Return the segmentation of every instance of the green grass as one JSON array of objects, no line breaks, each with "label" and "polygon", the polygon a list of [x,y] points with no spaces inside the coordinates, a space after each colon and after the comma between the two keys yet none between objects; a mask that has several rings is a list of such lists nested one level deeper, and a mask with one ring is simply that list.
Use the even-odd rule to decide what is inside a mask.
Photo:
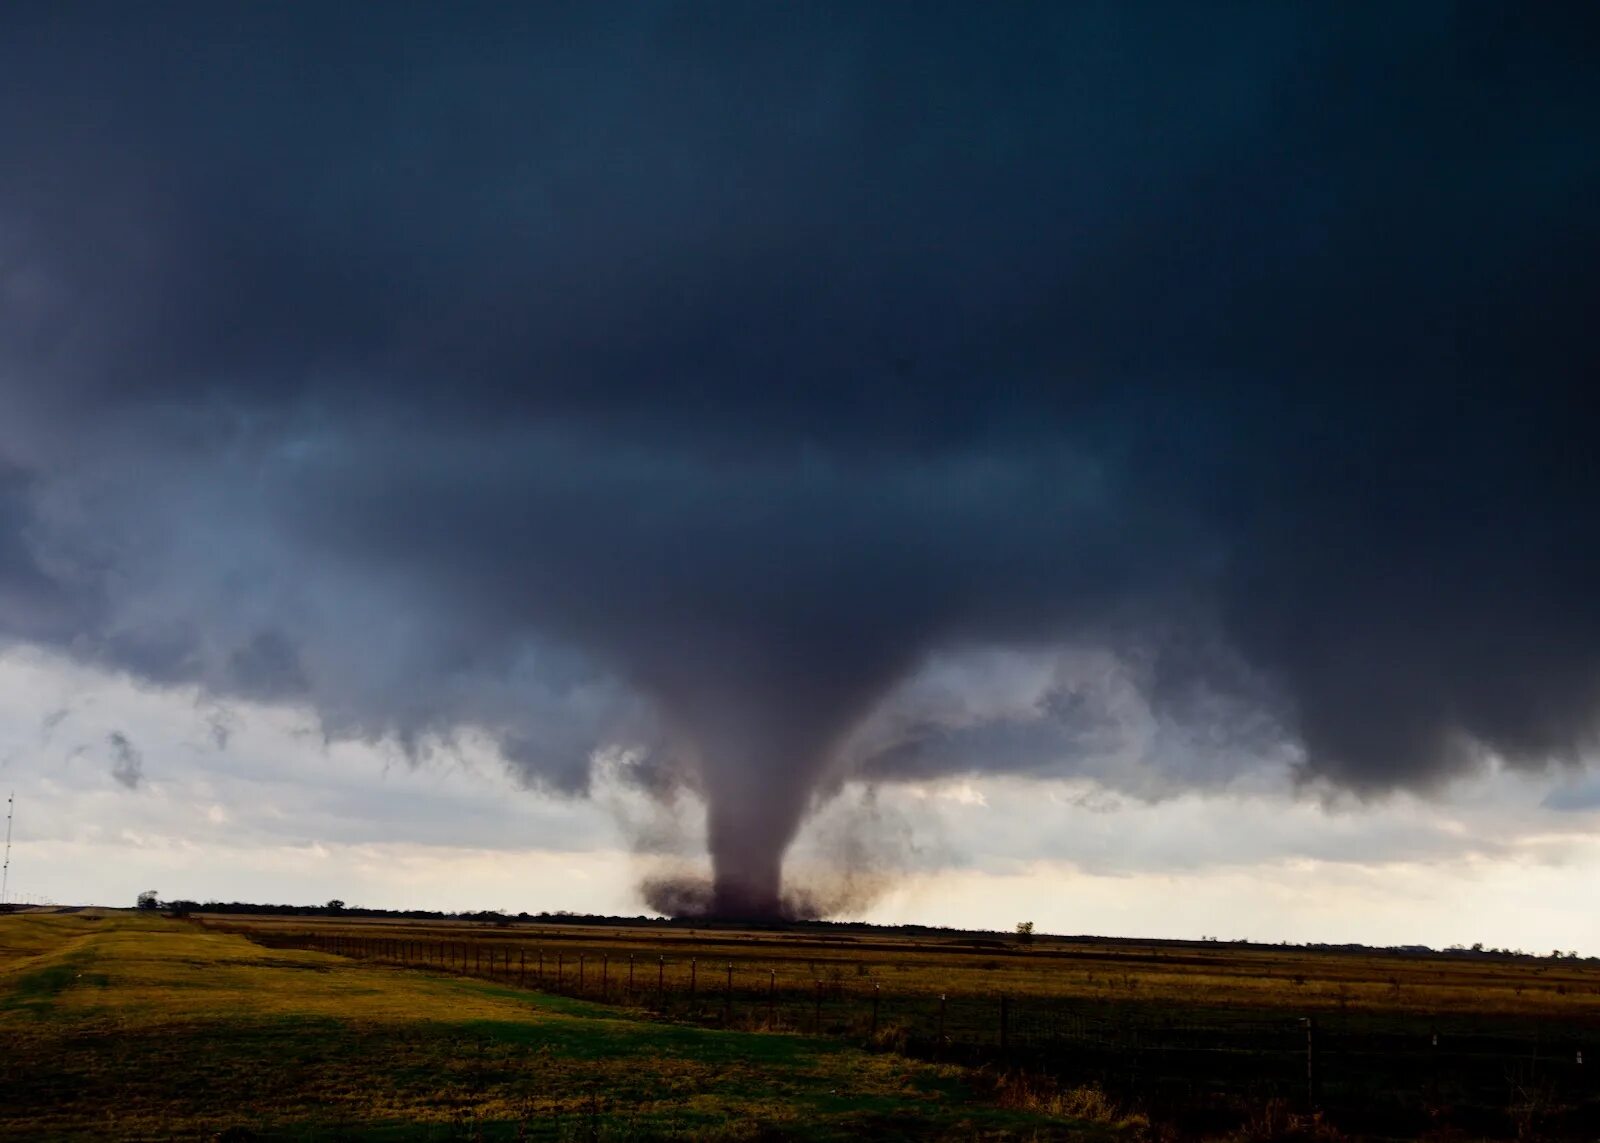
[{"label": "green grass", "polygon": [[823,1039],[699,1028],[645,1020],[619,1009],[446,975],[375,966],[313,952],[264,949],[234,935],[179,922],[131,915],[94,918],[21,914],[0,918],[0,1137],[23,1139],[154,1139],[206,1137],[312,1139],[913,1139],[1042,1139],[1113,1136],[1112,1130],[983,1100],[963,1071],[862,1051]]}]

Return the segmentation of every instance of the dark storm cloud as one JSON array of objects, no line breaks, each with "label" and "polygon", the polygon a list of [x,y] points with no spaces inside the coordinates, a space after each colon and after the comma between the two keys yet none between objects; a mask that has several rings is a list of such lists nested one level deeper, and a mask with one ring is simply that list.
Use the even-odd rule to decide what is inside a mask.
[{"label": "dark storm cloud", "polygon": [[144,778],[142,754],[126,735],[119,731],[113,731],[106,738],[112,752],[113,763],[110,775],[121,785],[130,790],[137,790]]},{"label": "dark storm cloud", "polygon": [[1343,9],[1025,5],[994,10],[653,6],[456,12],[83,8],[61,5],[0,15],[0,629],[164,681],[316,706],[330,735],[490,736],[538,782],[581,791],[597,741],[632,743],[705,788],[718,867],[745,866],[749,884],[722,886],[730,908],[770,900],[780,857],[815,789],[852,763],[882,777],[1011,766],[1042,772],[1107,718],[1076,683],[1041,701],[1052,731],[901,724],[876,759],[850,753],[849,736],[936,651],[1001,645],[1095,647],[1124,663],[1156,717],[1202,723],[1215,748],[1289,748],[1312,774],[1362,790],[1435,783],[1490,751],[1520,765],[1579,760],[1594,748],[1600,690],[1596,459],[1582,389],[1599,364],[1586,325],[1597,279],[1596,21],[1586,13],[1416,4],[1372,18]]},{"label": "dark storm cloud", "polygon": [[71,633],[74,608],[70,589],[60,583],[42,566],[31,549],[29,495],[32,480],[24,471],[10,464],[0,454],[0,631],[13,637],[34,638],[57,638]]}]

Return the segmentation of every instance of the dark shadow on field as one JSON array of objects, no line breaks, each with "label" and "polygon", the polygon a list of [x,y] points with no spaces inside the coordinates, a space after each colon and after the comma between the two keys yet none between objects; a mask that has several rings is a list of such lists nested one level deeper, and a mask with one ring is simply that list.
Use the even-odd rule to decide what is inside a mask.
[{"label": "dark shadow on field", "polygon": [[247,1023],[195,1023],[121,1032],[102,1026],[65,1029],[0,1067],[0,1136],[29,1139],[76,1136],[93,1125],[95,1139],[137,1138],[176,1124],[198,1137],[228,1131],[234,1139],[727,1139],[998,1138],[1029,1123],[1052,1138],[1053,1128],[1033,1115],[975,1106],[971,1090],[951,1078],[909,1076],[884,1091],[851,1091],[847,1046],[795,1037],[728,1033],[615,1019],[359,1026],[336,1020],[297,1017]]}]

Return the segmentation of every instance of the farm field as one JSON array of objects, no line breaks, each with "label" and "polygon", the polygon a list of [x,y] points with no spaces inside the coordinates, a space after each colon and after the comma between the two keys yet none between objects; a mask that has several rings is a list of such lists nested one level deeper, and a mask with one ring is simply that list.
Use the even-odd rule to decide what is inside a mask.
[{"label": "farm field", "polygon": [[1264,1107],[1319,1110],[1327,1124],[1360,1136],[1404,1138],[1451,1129],[1475,1138],[1594,1137],[1600,1133],[1600,1085],[1593,1077],[1600,1040],[1600,966],[1577,959],[1310,949],[1206,943],[1103,941],[1039,937],[1026,942],[992,934],[918,934],[817,925],[769,931],[712,925],[434,922],[255,916],[206,918],[204,922],[282,947],[309,947],[382,963],[426,965],[430,971],[500,980],[719,1029],[799,1031],[894,1050],[916,1058],[1047,1077],[1054,1084],[1106,1092],[1115,1106],[1198,1135],[1237,1131]]},{"label": "farm field", "polygon": [[1600,1037],[1600,970],[1582,960],[1312,950],[1245,946],[886,932],[828,926],[758,929],[661,923],[605,925],[206,915],[185,920],[128,912],[0,915],[0,1030],[10,1048],[0,1064],[0,1137],[27,1139],[855,1139],[1595,1138],[1600,1132],[1600,1085],[1590,1078]]},{"label": "farm field", "polygon": [[609,958],[616,964],[655,965],[662,956],[674,977],[684,977],[692,959],[708,973],[731,961],[744,981],[777,973],[780,984],[808,986],[814,982],[877,985],[902,995],[994,995],[1091,1001],[1140,1000],[1167,1005],[1289,1011],[1483,1015],[1600,1021],[1600,965],[1582,960],[1315,950],[1215,943],[1094,941],[1039,936],[1024,943],[1001,935],[952,934],[909,937],[889,932],[855,932],[827,926],[772,930],[657,923],[645,925],[569,925],[541,922],[498,925],[457,921],[427,922],[306,917],[207,916],[203,923],[282,942],[306,937],[465,943],[472,952],[545,954],[551,973],[558,953],[571,965]]},{"label": "farm field", "polygon": [[270,949],[234,933],[173,919],[109,912],[0,915],[0,1137],[20,1139],[549,1139],[553,1140],[942,1138],[967,1139],[1112,1138],[1117,1132],[1035,1109],[1002,1106],[961,1068],[865,1051],[833,1039],[703,1028],[641,1017],[640,1013],[472,977],[395,966],[316,950]]}]

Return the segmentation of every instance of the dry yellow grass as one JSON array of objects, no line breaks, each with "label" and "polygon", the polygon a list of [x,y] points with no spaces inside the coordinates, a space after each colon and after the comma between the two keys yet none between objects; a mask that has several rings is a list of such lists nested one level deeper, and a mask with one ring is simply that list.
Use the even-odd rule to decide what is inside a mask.
[{"label": "dry yellow grass", "polygon": [[1002,993],[1021,999],[1042,998],[1305,1013],[1329,1011],[1431,1015],[1456,1013],[1600,1021],[1600,967],[1584,961],[1324,951],[1246,946],[1071,942],[1042,937],[1025,946],[1007,940],[836,933],[530,924],[502,928],[468,923],[428,923],[300,918],[232,917],[206,922],[282,940],[312,934],[454,943],[534,959],[543,951],[549,974],[559,952],[572,973],[581,954],[594,971],[602,955],[610,957],[613,984],[633,954],[641,980],[655,972],[657,956],[666,956],[670,988],[683,988],[690,958],[698,959],[701,987],[715,990],[730,960],[742,987],[758,987],[775,971],[779,988],[806,989],[817,979],[859,991],[875,984],[892,996],[991,996]]},{"label": "dry yellow grass", "polygon": [[100,918],[70,915],[0,916],[0,1092],[0,1137],[32,1140],[189,1138],[245,1127],[275,1138],[750,1138],[762,1135],[824,1140],[898,1134],[937,1138],[1065,1138],[1081,1130],[1058,1116],[1000,1107],[977,1096],[960,1071],[801,1037],[711,1030],[639,1020],[621,1010],[423,971],[399,971],[317,952],[263,948],[236,935],[172,920],[130,914]]}]

